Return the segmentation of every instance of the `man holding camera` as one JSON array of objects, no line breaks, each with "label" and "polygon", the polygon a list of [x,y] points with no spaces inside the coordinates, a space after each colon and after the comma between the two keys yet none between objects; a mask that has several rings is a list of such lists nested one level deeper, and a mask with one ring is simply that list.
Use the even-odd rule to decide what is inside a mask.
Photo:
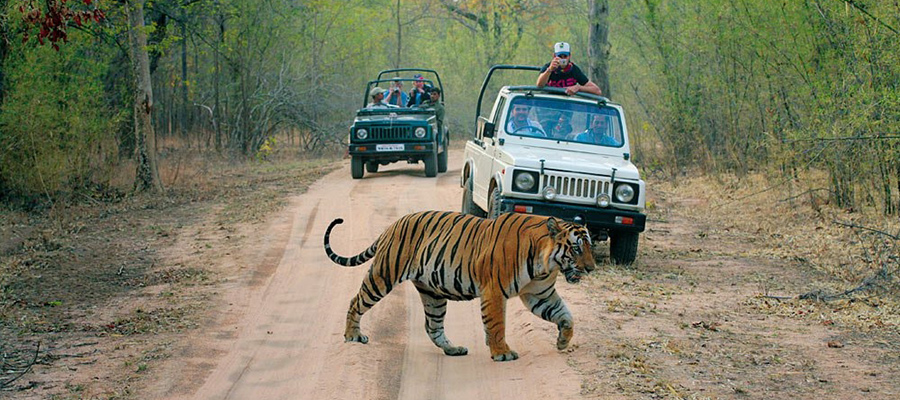
[{"label": "man holding camera", "polygon": [[565,88],[567,95],[572,95],[578,92],[583,92],[601,95],[601,91],[599,87],[588,79],[581,69],[570,60],[571,53],[569,44],[565,42],[559,42],[554,45],[554,58],[547,64],[542,67],[541,71],[536,84],[539,87],[547,86]]},{"label": "man holding camera", "polygon": [[402,86],[402,81],[399,80],[399,78],[394,78],[394,81],[389,90],[389,94],[385,101],[388,104],[400,107],[406,107],[408,100],[407,94],[403,91]]},{"label": "man holding camera", "polygon": [[414,81],[414,86],[409,95],[409,100],[406,107],[411,107],[418,106],[428,99],[430,95],[429,93],[430,87],[425,85],[425,81],[423,75],[418,73],[414,75],[415,83]]}]

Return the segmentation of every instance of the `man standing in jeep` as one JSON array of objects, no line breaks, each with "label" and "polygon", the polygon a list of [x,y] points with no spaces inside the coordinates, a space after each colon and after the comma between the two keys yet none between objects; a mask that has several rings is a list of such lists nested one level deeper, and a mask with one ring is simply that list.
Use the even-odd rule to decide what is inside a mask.
[{"label": "man standing in jeep", "polygon": [[578,92],[584,92],[598,95],[602,95],[600,88],[588,79],[581,69],[570,60],[571,55],[570,46],[567,42],[559,42],[554,45],[554,57],[549,63],[542,67],[536,86],[540,87],[547,86],[565,88],[568,95],[572,95]]}]

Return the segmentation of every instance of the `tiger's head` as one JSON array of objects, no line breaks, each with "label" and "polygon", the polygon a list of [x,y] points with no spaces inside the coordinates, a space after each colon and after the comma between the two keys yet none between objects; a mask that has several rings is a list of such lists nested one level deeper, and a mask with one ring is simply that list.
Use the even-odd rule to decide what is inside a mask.
[{"label": "tiger's head", "polygon": [[547,225],[550,235],[554,242],[554,252],[551,258],[557,262],[561,271],[565,276],[568,283],[577,283],[582,275],[594,270],[596,265],[592,252],[592,245],[590,233],[585,226],[568,222],[552,217],[547,220]]}]

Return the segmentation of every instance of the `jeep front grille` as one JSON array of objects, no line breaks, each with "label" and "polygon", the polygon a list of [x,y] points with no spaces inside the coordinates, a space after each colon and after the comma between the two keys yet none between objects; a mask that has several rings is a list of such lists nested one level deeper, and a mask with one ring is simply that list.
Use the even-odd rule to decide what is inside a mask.
[{"label": "jeep front grille", "polygon": [[556,191],[558,196],[574,199],[593,200],[601,193],[610,193],[610,181],[596,178],[589,178],[565,176],[546,174],[542,178],[542,187],[552,186]]},{"label": "jeep front grille", "polygon": [[406,126],[397,126],[393,127],[373,127],[367,128],[369,133],[368,136],[368,140],[378,141],[385,140],[413,139],[413,129],[416,127]]}]

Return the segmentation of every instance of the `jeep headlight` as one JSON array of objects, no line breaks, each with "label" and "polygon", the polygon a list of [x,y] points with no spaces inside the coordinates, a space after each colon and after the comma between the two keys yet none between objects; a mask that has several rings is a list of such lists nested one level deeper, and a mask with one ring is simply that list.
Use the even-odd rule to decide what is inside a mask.
[{"label": "jeep headlight", "polygon": [[605,208],[609,206],[610,202],[610,198],[608,194],[604,193],[603,193],[599,195],[598,194],[596,201],[596,202],[599,207]]},{"label": "jeep headlight", "polygon": [[532,193],[537,193],[537,178],[535,173],[531,171],[518,171],[518,170],[514,172],[513,181],[513,190],[521,192]]},{"label": "jeep headlight", "polygon": [[554,200],[557,194],[556,189],[550,186],[548,186],[543,189],[542,194],[542,195],[546,200],[550,201]]},{"label": "jeep headlight", "polygon": [[415,136],[418,138],[424,138],[427,132],[427,130],[423,127],[417,127],[414,132]]},{"label": "jeep headlight", "polygon": [[357,138],[362,140],[367,138],[368,134],[367,130],[363,128],[356,130],[356,134]]},{"label": "jeep headlight", "polygon": [[634,198],[635,194],[635,189],[629,184],[625,183],[621,183],[616,186],[615,191],[615,197],[618,202],[625,203],[631,203]]}]

